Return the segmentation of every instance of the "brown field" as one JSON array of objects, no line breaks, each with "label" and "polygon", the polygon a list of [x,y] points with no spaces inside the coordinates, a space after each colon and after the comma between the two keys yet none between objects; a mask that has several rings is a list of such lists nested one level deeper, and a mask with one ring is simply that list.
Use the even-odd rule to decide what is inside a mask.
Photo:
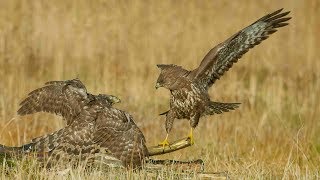
[{"label": "brown field", "polygon": [[[227,171],[233,179],[243,178],[304,179],[319,178],[320,162],[320,37],[320,1],[313,0],[307,1],[288,0],[282,1],[269,0],[259,1],[250,0],[232,1],[213,0],[201,1],[116,1],[57,0],[53,1],[0,0],[0,144],[11,145],[20,145],[27,142],[34,137],[43,135],[63,127],[63,121],[57,116],[42,114],[20,117],[16,115],[19,103],[30,91],[41,86],[47,81],[71,79],[78,77],[86,84],[88,90],[93,93],[104,93],[118,95],[123,101],[116,107],[130,112],[146,137],[148,145],[156,144],[165,138],[164,118],[157,115],[168,109],[169,91],[164,89],[155,90],[154,86],[159,72],[155,64],[166,63],[178,64],[190,69],[195,68],[210,48],[217,44],[264,15],[282,7],[291,11],[290,25],[281,29],[260,45],[251,50],[210,89],[212,100],[230,102],[242,102],[240,108],[235,111],[201,119],[195,133],[195,145],[172,154],[156,157],[166,159],[192,160],[200,158],[205,161],[206,172]],[[54,179],[58,177],[43,170],[30,172],[22,168],[16,168],[9,174],[0,169],[1,178],[14,177],[20,179],[32,178],[41,179]],[[176,121],[169,140],[173,140],[186,136],[189,131],[189,124],[186,120]],[[71,179],[112,177],[112,172],[104,173],[96,171],[89,174],[75,170],[67,177]],[[127,173],[115,174],[121,178],[143,177],[143,171],[138,174]]]}]

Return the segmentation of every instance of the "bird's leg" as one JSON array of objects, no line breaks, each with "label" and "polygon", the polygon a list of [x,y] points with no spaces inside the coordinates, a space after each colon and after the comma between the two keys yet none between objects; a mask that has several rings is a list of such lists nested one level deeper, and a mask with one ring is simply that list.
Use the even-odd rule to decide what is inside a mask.
[{"label": "bird's leg", "polygon": [[195,144],[194,143],[193,131],[196,126],[198,125],[200,117],[200,113],[196,113],[192,116],[191,116],[190,120],[190,124],[191,128],[190,133],[188,137],[190,140],[191,145]]},{"label": "bird's leg", "polygon": [[193,132],[194,128],[192,127],[191,126],[190,132],[188,136],[188,137],[190,140],[191,145],[195,144],[194,143]]},{"label": "bird's leg", "polygon": [[167,133],[165,140],[160,143],[159,142],[159,146],[163,146],[163,150],[165,146],[169,146],[168,137],[169,134]]},{"label": "bird's leg", "polygon": [[168,141],[168,137],[169,133],[171,130],[173,125],[174,119],[175,118],[174,115],[174,111],[170,110],[166,113],[166,121],[165,126],[167,134],[165,140],[158,145],[162,145],[163,146],[163,150],[165,146],[169,146],[170,145]]}]

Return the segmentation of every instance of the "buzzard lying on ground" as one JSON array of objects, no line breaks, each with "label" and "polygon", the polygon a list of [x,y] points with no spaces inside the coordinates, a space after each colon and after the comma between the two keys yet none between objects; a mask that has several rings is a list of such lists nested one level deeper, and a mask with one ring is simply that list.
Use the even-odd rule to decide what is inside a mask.
[{"label": "buzzard lying on ground", "polygon": [[0,151],[25,153],[34,152],[38,154],[46,154],[49,158],[48,164],[73,160],[93,159],[98,156],[102,157],[114,162],[120,161],[123,166],[139,167],[144,160],[148,155],[147,147],[145,145],[145,140],[144,136],[129,114],[123,111],[112,107],[113,104],[121,101],[117,97],[110,95],[93,95],[87,92],[86,88],[81,81],[77,79],[72,80],[47,82],[44,87],[32,91],[29,95],[21,104],[18,114],[24,115],[42,111],[59,114],[68,122],[66,127],[51,134],[33,139],[31,143],[18,147],[11,147],[0,146]]},{"label": "buzzard lying on ground", "polygon": [[160,115],[166,115],[166,122],[165,124],[167,135],[164,141],[159,145],[169,145],[168,140],[168,135],[173,125],[174,119],[190,119],[191,131],[189,137],[193,143],[193,130],[198,124],[200,117],[207,115],[219,114],[237,108],[240,103],[223,103],[211,101],[207,91],[214,83],[218,79],[235,63],[251,48],[259,44],[264,40],[268,38],[270,34],[276,32],[278,28],[288,25],[287,21],[292,17],[286,17],[290,12],[285,12],[281,13],[282,9],[280,9],[261,18],[249,26],[243,29],[209,51],[202,61],[199,67],[191,71],[183,69],[181,66],[170,64],[167,65],[163,64],[157,65],[161,71],[156,84],[156,88],[165,87],[171,91],[170,102],[170,110]]}]

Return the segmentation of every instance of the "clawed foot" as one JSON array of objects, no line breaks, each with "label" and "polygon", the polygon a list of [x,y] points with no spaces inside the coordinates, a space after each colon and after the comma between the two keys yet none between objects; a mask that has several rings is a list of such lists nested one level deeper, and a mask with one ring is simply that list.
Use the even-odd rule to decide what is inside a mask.
[{"label": "clawed foot", "polygon": [[159,143],[159,146],[163,146],[163,149],[165,146],[169,146],[169,143],[166,138],[163,142]]},{"label": "clawed foot", "polygon": [[168,135],[167,135],[164,141],[158,144],[158,145],[163,147],[164,150],[165,146],[170,146],[170,145],[168,141]]}]

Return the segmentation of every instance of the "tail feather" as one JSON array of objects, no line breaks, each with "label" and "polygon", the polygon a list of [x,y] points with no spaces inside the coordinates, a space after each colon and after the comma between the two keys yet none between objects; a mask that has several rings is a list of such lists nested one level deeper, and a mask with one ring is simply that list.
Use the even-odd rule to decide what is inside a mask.
[{"label": "tail feather", "polygon": [[32,139],[30,143],[22,145],[23,146],[17,147],[11,147],[3,145],[0,144],[0,155],[12,156],[13,155],[21,155],[32,152],[39,153],[49,152],[59,145],[59,136],[63,135],[64,129],[60,129],[62,130],[59,130],[50,134],[46,135],[36,138]]},{"label": "tail feather", "polygon": [[24,152],[33,152],[44,153],[48,153],[50,152],[58,146],[61,140],[59,137],[62,135],[63,135],[65,128],[64,128],[49,134],[35,138],[31,140],[31,143],[27,144],[26,144],[21,147]]},{"label": "tail feather", "polygon": [[[15,161],[16,157],[18,156],[13,156],[19,151],[19,147],[11,147],[5,146],[0,144],[0,163],[1,165],[5,164],[6,166],[13,167],[16,165]],[[15,157],[15,158],[11,158],[14,157]]]},{"label": "tail feather", "polygon": [[227,103],[215,102],[211,101],[206,110],[206,114],[211,115],[216,114],[220,114],[224,112],[227,112],[231,110],[236,110],[234,109],[238,108],[241,103]]},{"label": "tail feather", "polygon": [[2,145],[0,143],[0,155],[3,155],[11,157],[12,156],[19,156],[27,153],[32,152],[32,151],[37,144],[38,143],[40,142],[32,142],[18,147],[14,147]]},{"label": "tail feather", "polygon": [[19,147],[13,147],[2,145],[0,143],[0,164],[5,164],[6,166],[13,167],[17,165],[17,160],[20,160],[26,155],[30,152],[31,147],[35,146],[34,145],[34,143],[30,143]]},{"label": "tail feather", "polygon": [[169,111],[170,110],[166,111],[162,113],[159,114],[160,116],[165,115],[167,115]]},{"label": "tail feather", "polygon": [[0,144],[0,155],[3,156],[10,156],[8,157],[15,155],[21,154],[23,152],[23,148],[21,147],[11,147],[3,145]]}]

